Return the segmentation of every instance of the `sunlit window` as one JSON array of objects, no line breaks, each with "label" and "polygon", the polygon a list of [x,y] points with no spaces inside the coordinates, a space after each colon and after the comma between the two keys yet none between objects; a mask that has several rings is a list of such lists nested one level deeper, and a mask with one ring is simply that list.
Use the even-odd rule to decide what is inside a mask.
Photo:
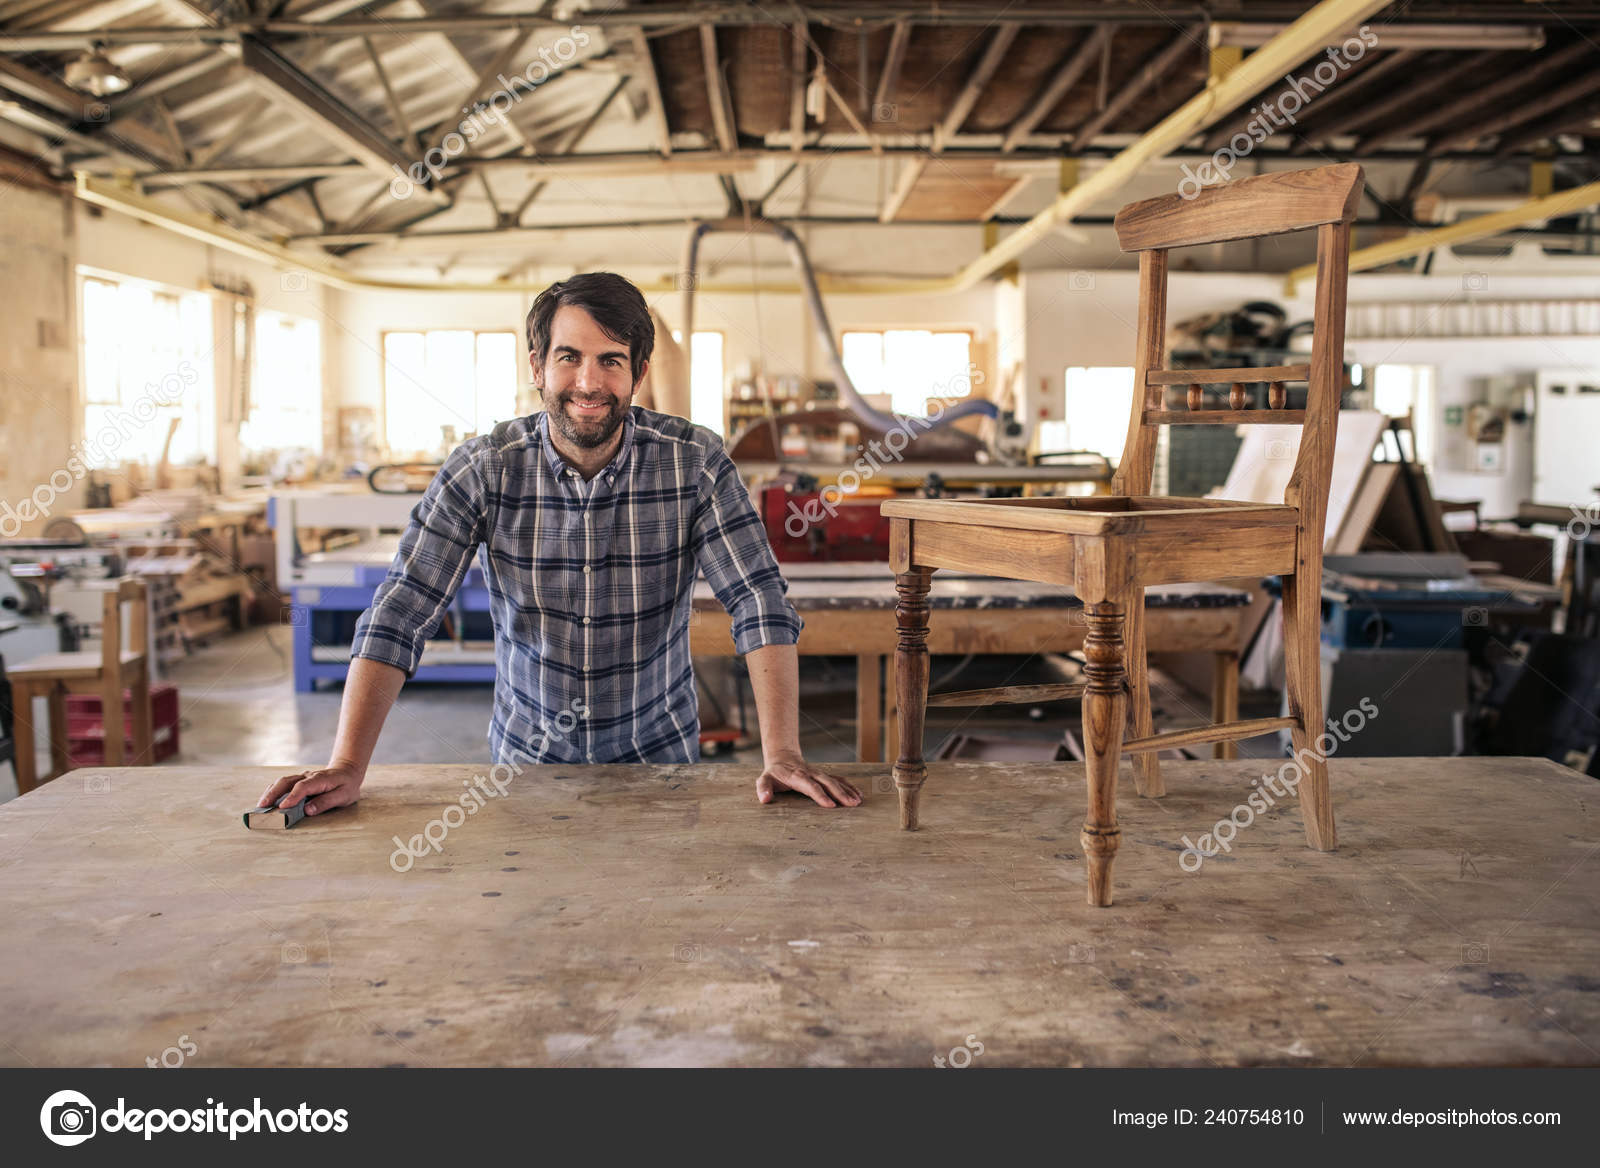
[{"label": "sunlit window", "polygon": [[1134,372],[1132,366],[1070,367],[1065,371],[1064,420],[1040,422],[1037,449],[1042,452],[1088,450],[1103,454],[1114,462],[1120,459],[1125,445],[1133,392]]},{"label": "sunlit window", "polygon": [[1433,412],[1435,369],[1431,366],[1390,364],[1379,364],[1373,370],[1373,408],[1391,417],[1402,417],[1411,413],[1416,460],[1425,465],[1431,464],[1433,453]]},{"label": "sunlit window", "polygon": [[211,303],[206,294],[183,292],[132,279],[80,273],[80,352],[84,407],[84,454],[89,465],[108,466],[131,460],[153,465],[160,459],[174,420],[169,457],[176,464],[211,461],[217,456]]},{"label": "sunlit window", "polygon": [[[691,421],[722,435],[724,430],[724,337],[720,331],[696,331],[693,336],[691,355]],[[682,330],[673,329],[672,338],[681,345],[682,341]]]},{"label": "sunlit window", "polygon": [[388,449],[396,456],[444,451],[470,434],[488,433],[497,423],[517,417],[518,340],[514,332],[477,332],[470,330],[432,330],[423,332],[391,332],[384,334],[385,432]]},{"label": "sunlit window", "polygon": [[971,334],[967,332],[916,330],[888,330],[884,331],[850,331],[842,334],[841,354],[845,368],[857,390],[864,395],[889,395],[894,413],[922,417],[929,413],[929,400],[967,397],[972,391]]},{"label": "sunlit window", "polygon": [[322,396],[320,326],[314,321],[271,311],[258,311],[255,315],[254,347],[248,411],[239,431],[240,449],[248,453],[297,450],[322,451]]}]

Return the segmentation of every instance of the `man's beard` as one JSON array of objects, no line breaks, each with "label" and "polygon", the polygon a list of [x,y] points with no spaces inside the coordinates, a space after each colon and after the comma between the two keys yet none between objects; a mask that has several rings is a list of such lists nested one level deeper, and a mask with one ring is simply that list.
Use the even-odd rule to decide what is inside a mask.
[{"label": "man's beard", "polygon": [[546,410],[559,435],[565,440],[582,449],[593,449],[606,445],[622,425],[628,411],[628,402],[608,394],[611,407],[605,414],[591,418],[576,418],[567,410],[568,403],[580,396],[570,390],[554,395],[553,399],[546,401]]}]

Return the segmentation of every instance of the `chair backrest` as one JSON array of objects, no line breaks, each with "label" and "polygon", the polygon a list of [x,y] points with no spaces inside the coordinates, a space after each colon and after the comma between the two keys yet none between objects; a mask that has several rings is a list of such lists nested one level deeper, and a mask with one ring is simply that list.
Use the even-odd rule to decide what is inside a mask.
[{"label": "chair backrest", "polygon": [[116,588],[107,590],[103,597],[102,642],[102,676],[113,675],[120,667],[122,644],[122,620],[121,605],[126,602],[130,605],[129,620],[129,650],[141,656],[148,654],[148,619],[147,586],[145,580],[128,576],[119,581]]},{"label": "chair backrest", "polygon": [[[1116,215],[1115,228],[1122,251],[1139,251],[1140,275],[1134,398],[1124,455],[1113,481],[1113,494],[1144,495],[1151,490],[1157,426],[1172,424],[1301,424],[1301,443],[1283,502],[1300,507],[1304,527],[1315,530],[1319,548],[1330,482],[1339,403],[1343,386],[1343,346],[1351,223],[1364,185],[1362,167],[1348,163],[1311,169],[1262,175],[1207,189],[1190,198],[1174,195],[1128,204]],[[1315,228],[1317,232],[1317,270],[1311,355],[1307,364],[1251,368],[1172,371],[1164,368],[1168,249],[1296,232]],[[1205,409],[1203,385],[1230,385],[1227,409]],[[1304,410],[1286,410],[1286,382],[1307,382],[1307,401]],[[1166,410],[1163,403],[1167,385],[1188,385],[1187,410]],[[1248,409],[1246,385],[1267,384],[1265,409]]]}]

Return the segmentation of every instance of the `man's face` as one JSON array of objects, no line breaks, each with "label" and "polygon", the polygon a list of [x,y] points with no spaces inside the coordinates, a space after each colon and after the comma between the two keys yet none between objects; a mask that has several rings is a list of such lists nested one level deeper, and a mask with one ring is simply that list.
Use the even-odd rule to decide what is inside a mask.
[{"label": "man's face", "polygon": [[534,379],[552,424],[561,438],[577,447],[589,450],[606,445],[622,424],[636,387],[632,374],[628,346],[609,337],[586,311],[570,305],[559,308],[552,320],[550,348],[543,366],[534,365]]}]

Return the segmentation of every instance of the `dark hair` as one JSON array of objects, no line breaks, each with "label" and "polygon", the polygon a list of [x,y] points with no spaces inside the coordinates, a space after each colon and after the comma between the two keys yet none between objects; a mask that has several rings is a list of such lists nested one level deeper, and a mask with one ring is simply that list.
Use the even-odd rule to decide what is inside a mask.
[{"label": "dark hair", "polygon": [[587,312],[607,336],[629,346],[632,379],[636,383],[653,351],[655,328],[646,301],[635,285],[622,276],[609,272],[590,272],[576,275],[551,285],[537,296],[527,317],[526,329],[529,351],[542,368],[550,350],[552,323],[558,309],[564,306],[577,307]]}]

